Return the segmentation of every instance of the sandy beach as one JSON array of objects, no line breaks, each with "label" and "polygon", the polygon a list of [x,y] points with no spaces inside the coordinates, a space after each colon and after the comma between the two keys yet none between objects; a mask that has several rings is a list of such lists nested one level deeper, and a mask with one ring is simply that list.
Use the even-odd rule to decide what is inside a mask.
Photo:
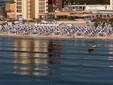
[{"label": "sandy beach", "polygon": [[[36,34],[30,34],[32,33],[26,34],[17,34],[13,33],[15,34],[11,33],[5,32],[0,32],[0,37],[5,37],[20,38],[25,38],[23,39],[28,38],[38,39],[36,38],[44,39],[111,39],[109,40],[113,39],[113,34],[109,36],[89,36],[81,35],[79,36],[75,34],[70,34],[72,35],[68,34],[70,35],[65,34],[67,35],[56,35],[52,33],[51,33],[48,35],[40,34],[42,35]],[[75,25],[73,26],[84,27],[86,26],[86,22],[83,20],[80,20],[76,21],[57,21],[64,24],[62,25],[65,25],[69,23]],[[21,26],[27,26],[32,25],[33,27],[34,23],[28,23],[30,24],[25,23],[27,24],[22,24],[19,26],[23,25]],[[92,24],[91,22],[90,24]]]}]

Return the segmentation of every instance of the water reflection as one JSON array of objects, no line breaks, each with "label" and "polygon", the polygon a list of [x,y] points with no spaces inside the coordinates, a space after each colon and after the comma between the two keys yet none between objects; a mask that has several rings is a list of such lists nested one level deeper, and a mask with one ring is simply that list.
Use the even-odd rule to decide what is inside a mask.
[{"label": "water reflection", "polygon": [[[108,48],[107,47],[108,51],[109,56],[107,56],[109,61],[113,61],[113,46],[111,41],[109,44],[105,44],[106,48],[107,46]],[[113,63],[111,62],[110,62],[108,67],[112,67],[113,69]]]},{"label": "water reflection", "polygon": [[[34,40],[18,40],[20,41],[15,41],[15,49],[13,49],[17,51],[16,53],[15,51],[14,58],[15,56],[14,64],[15,62],[14,70],[15,68],[15,72],[16,74],[27,75],[45,75],[43,76],[48,75],[55,75],[56,71],[54,74],[53,70],[54,71],[59,69],[58,67],[54,65],[54,66],[51,65],[56,64],[60,64],[60,59],[61,43],[58,41],[51,41],[53,40],[48,41]],[[52,71],[50,71],[51,69]]]},{"label": "water reflection", "polygon": [[48,60],[48,75],[51,76],[57,76],[62,74],[59,74],[58,70],[60,70],[60,67],[58,66],[57,65],[61,63],[60,59],[61,55],[60,56],[61,48],[61,42],[59,41],[54,41],[50,40],[48,46],[48,54],[49,52],[48,57],[49,57]]},{"label": "water reflection", "polygon": [[49,58],[48,63],[53,64],[60,64],[59,58],[62,56],[60,56],[61,48],[61,42],[59,41],[55,41],[58,43],[55,43],[55,42],[51,40],[48,45],[48,51],[49,55],[48,53]]}]

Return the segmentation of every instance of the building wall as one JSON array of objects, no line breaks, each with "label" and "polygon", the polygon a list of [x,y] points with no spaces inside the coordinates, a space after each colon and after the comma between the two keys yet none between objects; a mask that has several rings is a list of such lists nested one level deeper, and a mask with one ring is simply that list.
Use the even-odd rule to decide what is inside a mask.
[{"label": "building wall", "polygon": [[35,5],[35,0],[30,0],[32,1],[31,6],[31,11],[30,16],[32,19],[35,18],[35,7],[34,3]]},{"label": "building wall", "polygon": [[14,13],[15,9],[15,4],[13,4],[7,3],[5,6],[5,10],[8,11],[13,11]]},{"label": "building wall", "polygon": [[19,0],[15,0],[15,18],[18,19],[21,14],[23,16],[25,14],[22,14],[23,9],[22,11],[23,7],[22,9],[23,6],[22,5],[22,0],[17,1]]},{"label": "building wall", "polygon": [[28,9],[27,4],[27,0],[22,0],[22,16],[25,20],[26,19],[28,18],[27,11],[28,13],[27,7]]},{"label": "building wall", "polygon": [[13,4],[8,3],[5,5],[5,9],[7,13],[7,17],[10,18],[15,18],[15,3]]},{"label": "building wall", "polygon": [[8,12],[7,14],[7,18],[15,19],[15,13],[13,12]]},{"label": "building wall", "polygon": [[35,18],[41,18],[42,16],[42,19],[44,15],[45,16],[48,12],[48,0],[35,0]]},{"label": "building wall", "polygon": [[40,18],[38,16],[39,12],[38,9],[39,9],[39,5],[38,7],[39,1],[37,0],[35,0],[35,18]]},{"label": "building wall", "polygon": [[62,10],[62,0],[53,0],[53,5],[57,7],[59,9],[57,10]]}]

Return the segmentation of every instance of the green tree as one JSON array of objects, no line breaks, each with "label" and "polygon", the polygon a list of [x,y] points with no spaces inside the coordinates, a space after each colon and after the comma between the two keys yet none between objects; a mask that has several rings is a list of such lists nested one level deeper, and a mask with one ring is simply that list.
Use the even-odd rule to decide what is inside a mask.
[{"label": "green tree", "polygon": [[95,22],[94,24],[95,28],[98,27],[98,22]]},{"label": "green tree", "polygon": [[74,17],[70,16],[67,18],[70,20],[74,20]]},{"label": "green tree", "polygon": [[15,3],[15,1],[13,0],[11,0],[10,3]]},{"label": "green tree", "polygon": [[4,13],[2,14],[4,18],[7,18],[7,13],[6,12],[2,12]]}]

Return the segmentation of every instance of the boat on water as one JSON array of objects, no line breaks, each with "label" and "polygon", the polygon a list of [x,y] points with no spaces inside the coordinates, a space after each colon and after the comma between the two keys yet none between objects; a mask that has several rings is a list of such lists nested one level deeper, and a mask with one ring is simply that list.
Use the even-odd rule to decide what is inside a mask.
[{"label": "boat on water", "polygon": [[88,52],[91,52],[95,50],[96,46],[96,44],[93,44],[89,49],[88,47]]},{"label": "boat on water", "polygon": [[92,44],[92,48],[96,48],[96,47],[95,43],[93,46]]}]

